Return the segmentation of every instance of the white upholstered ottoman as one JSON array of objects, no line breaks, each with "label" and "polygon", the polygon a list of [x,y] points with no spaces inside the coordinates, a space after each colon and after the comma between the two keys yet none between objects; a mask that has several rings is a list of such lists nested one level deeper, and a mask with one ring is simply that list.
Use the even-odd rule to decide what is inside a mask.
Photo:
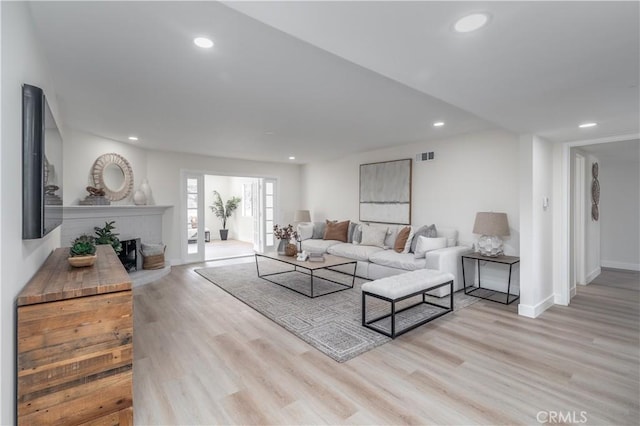
[{"label": "white upholstered ottoman", "polygon": [[[362,325],[387,336],[393,338],[446,314],[453,311],[453,286],[454,278],[453,274],[429,269],[421,269],[380,279],[366,283],[362,285]],[[396,330],[397,314],[424,304],[439,308],[436,312],[406,326],[400,330]],[[371,297],[389,302],[391,306],[391,313],[369,320],[367,319],[366,304],[367,297]],[[448,285],[450,286],[449,306],[440,305],[426,300],[426,293]],[[399,302],[420,295],[422,296],[421,300],[415,303],[397,310],[395,305]],[[382,322],[390,317],[390,332],[381,327]]]}]

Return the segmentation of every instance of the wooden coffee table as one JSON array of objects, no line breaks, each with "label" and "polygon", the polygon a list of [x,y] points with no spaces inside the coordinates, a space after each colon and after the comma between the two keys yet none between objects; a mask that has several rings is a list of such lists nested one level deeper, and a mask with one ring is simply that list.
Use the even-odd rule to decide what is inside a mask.
[{"label": "wooden coffee table", "polygon": [[[357,261],[348,258],[326,254],[324,254],[324,262],[297,261],[295,256],[291,257],[282,255],[273,252],[271,253],[255,254],[258,277],[308,297],[313,298],[353,288],[355,281]],[[309,279],[310,295],[268,278],[277,275],[295,273],[300,274],[301,278]],[[260,271],[259,258],[267,259],[284,263],[293,267],[293,269],[289,270],[263,274]],[[351,285],[316,275],[319,270],[327,270],[337,272],[351,277]],[[320,294],[314,294],[314,278],[335,284],[342,288]],[[353,264],[353,274],[333,269],[338,266]]]}]

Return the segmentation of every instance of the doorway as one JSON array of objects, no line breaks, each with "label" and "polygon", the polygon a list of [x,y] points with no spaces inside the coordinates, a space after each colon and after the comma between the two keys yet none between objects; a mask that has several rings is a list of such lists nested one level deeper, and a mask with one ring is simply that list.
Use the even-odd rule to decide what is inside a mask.
[{"label": "doorway", "polygon": [[[183,203],[182,212],[186,225],[182,240],[182,258],[189,263],[249,256],[273,247],[273,226],[277,203],[276,180],[271,178],[222,175],[199,172],[186,172],[182,174]],[[211,207],[218,200],[218,194],[226,210],[231,199],[237,198],[236,208],[226,219],[223,225],[223,219],[217,216]],[[225,227],[227,232],[221,232]]]}]

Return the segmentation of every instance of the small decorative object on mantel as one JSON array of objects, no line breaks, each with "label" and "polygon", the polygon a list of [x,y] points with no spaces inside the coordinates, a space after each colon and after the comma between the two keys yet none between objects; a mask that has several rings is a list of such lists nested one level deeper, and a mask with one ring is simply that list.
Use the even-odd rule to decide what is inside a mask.
[{"label": "small decorative object on mantel", "polygon": [[[290,243],[291,239],[298,239],[298,233],[294,230],[292,225],[288,224],[287,226],[281,227],[276,224],[273,229],[274,236],[280,240],[277,250],[278,254],[281,255],[294,256],[297,252],[297,251],[292,254],[287,254],[287,247]],[[292,244],[295,247],[296,246]]]},{"label": "small decorative object on mantel", "polygon": [[143,179],[143,180],[139,188],[140,192],[141,190],[145,196],[146,204],[152,204],[152,196],[151,189],[148,182],[148,179]]},{"label": "small decorative object on mantel", "polygon": [[146,197],[144,193],[141,189],[137,189],[133,196],[133,200],[135,205],[146,205],[147,201]]},{"label": "small decorative object on mantel", "polygon": [[72,267],[83,267],[92,266],[95,262],[97,258],[96,251],[95,239],[91,236],[83,234],[74,240],[71,247],[70,246],[68,261]]},{"label": "small decorative object on mantel", "polygon": [[79,203],[81,205],[110,205],[110,201],[105,197],[105,193],[103,189],[98,188],[91,186],[87,186],[86,189],[89,194],[84,200],[80,200]]}]

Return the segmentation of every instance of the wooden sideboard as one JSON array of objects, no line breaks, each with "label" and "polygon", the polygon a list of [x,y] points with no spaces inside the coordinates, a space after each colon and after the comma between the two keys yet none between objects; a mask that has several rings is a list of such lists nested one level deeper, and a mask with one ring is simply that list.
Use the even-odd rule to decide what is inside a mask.
[{"label": "wooden sideboard", "polygon": [[67,263],[68,247],[55,250],[18,296],[17,301],[17,422],[22,425],[51,424],[77,424],[126,425],[133,424],[133,392],[132,388],[133,364],[133,308],[131,280],[110,245],[97,247],[97,261],[92,267],[73,268]]}]

